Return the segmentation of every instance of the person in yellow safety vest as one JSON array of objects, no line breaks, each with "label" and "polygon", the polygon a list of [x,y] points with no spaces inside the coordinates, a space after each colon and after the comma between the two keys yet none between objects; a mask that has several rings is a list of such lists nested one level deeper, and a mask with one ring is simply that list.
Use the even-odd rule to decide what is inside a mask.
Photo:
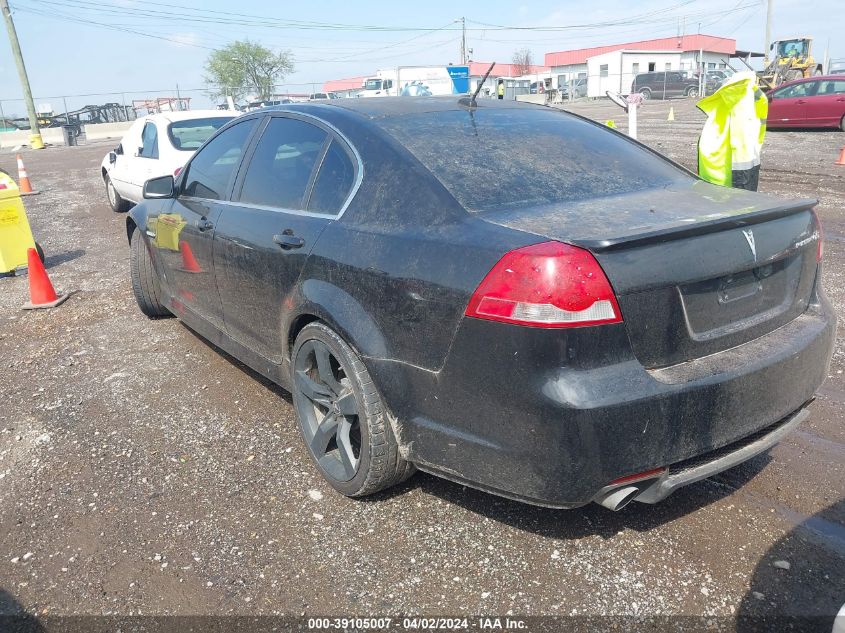
[{"label": "person in yellow safety vest", "polygon": [[504,82],[503,80],[499,80],[497,90],[498,99],[504,99],[505,91],[505,87]]},{"label": "person in yellow safety vest", "polygon": [[701,134],[698,145],[698,173],[701,178],[716,184],[754,191],[758,189],[762,147],[765,134],[768,109],[768,100],[759,87],[757,76],[751,70],[734,73],[714,94],[700,100],[697,105],[708,117]]}]

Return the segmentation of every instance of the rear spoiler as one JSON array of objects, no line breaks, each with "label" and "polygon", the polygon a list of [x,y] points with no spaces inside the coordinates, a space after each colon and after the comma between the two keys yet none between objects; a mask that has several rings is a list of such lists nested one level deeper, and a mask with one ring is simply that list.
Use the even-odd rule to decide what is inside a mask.
[{"label": "rear spoiler", "polygon": [[818,204],[818,199],[798,199],[783,202],[783,204],[754,211],[749,211],[742,209],[713,216],[705,216],[689,219],[688,223],[684,223],[652,229],[644,227],[642,232],[634,232],[623,236],[598,239],[580,239],[566,240],[574,245],[596,252],[607,252],[635,246],[658,243],[752,225],[811,210]]}]

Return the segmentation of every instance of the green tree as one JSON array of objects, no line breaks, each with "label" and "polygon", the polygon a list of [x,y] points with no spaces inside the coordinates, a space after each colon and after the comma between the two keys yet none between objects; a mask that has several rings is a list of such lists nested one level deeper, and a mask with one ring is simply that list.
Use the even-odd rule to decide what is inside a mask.
[{"label": "green tree", "polygon": [[231,96],[236,100],[247,94],[254,94],[260,99],[269,99],[273,94],[275,84],[293,71],[294,65],[289,51],[275,52],[255,42],[246,40],[234,42],[221,49],[212,52],[205,63],[206,82],[213,87],[210,92],[213,98],[224,96]]}]

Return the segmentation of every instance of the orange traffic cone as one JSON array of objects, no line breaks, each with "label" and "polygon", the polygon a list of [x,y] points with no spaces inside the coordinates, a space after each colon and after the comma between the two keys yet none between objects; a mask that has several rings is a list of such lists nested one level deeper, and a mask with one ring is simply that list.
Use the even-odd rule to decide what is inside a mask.
[{"label": "orange traffic cone", "polygon": [[62,303],[68,298],[67,294],[60,296],[57,295],[38,254],[35,248],[28,248],[28,270],[30,293],[30,301],[23,306],[24,310],[56,307]]},{"label": "orange traffic cone", "polygon": [[844,145],[842,149],[841,149],[839,157],[835,164],[840,165],[845,165],[845,147]]},{"label": "orange traffic cone", "polygon": [[190,273],[202,273],[203,271],[196,260],[188,243],[184,241],[180,241],[180,250],[182,258],[182,271]]},{"label": "orange traffic cone", "polygon": [[20,195],[33,195],[41,193],[33,190],[20,154],[16,154],[19,177],[19,191]]}]

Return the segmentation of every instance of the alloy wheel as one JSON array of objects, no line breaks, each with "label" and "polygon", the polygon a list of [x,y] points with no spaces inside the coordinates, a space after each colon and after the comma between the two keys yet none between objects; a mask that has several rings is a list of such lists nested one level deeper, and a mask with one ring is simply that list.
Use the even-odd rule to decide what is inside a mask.
[{"label": "alloy wheel", "polygon": [[296,399],[297,409],[306,443],[325,473],[336,480],[343,482],[351,480],[357,472],[361,456],[361,433],[358,402],[345,369],[326,344],[318,340],[310,339],[301,346],[296,356],[294,370],[294,387],[301,397]]}]

